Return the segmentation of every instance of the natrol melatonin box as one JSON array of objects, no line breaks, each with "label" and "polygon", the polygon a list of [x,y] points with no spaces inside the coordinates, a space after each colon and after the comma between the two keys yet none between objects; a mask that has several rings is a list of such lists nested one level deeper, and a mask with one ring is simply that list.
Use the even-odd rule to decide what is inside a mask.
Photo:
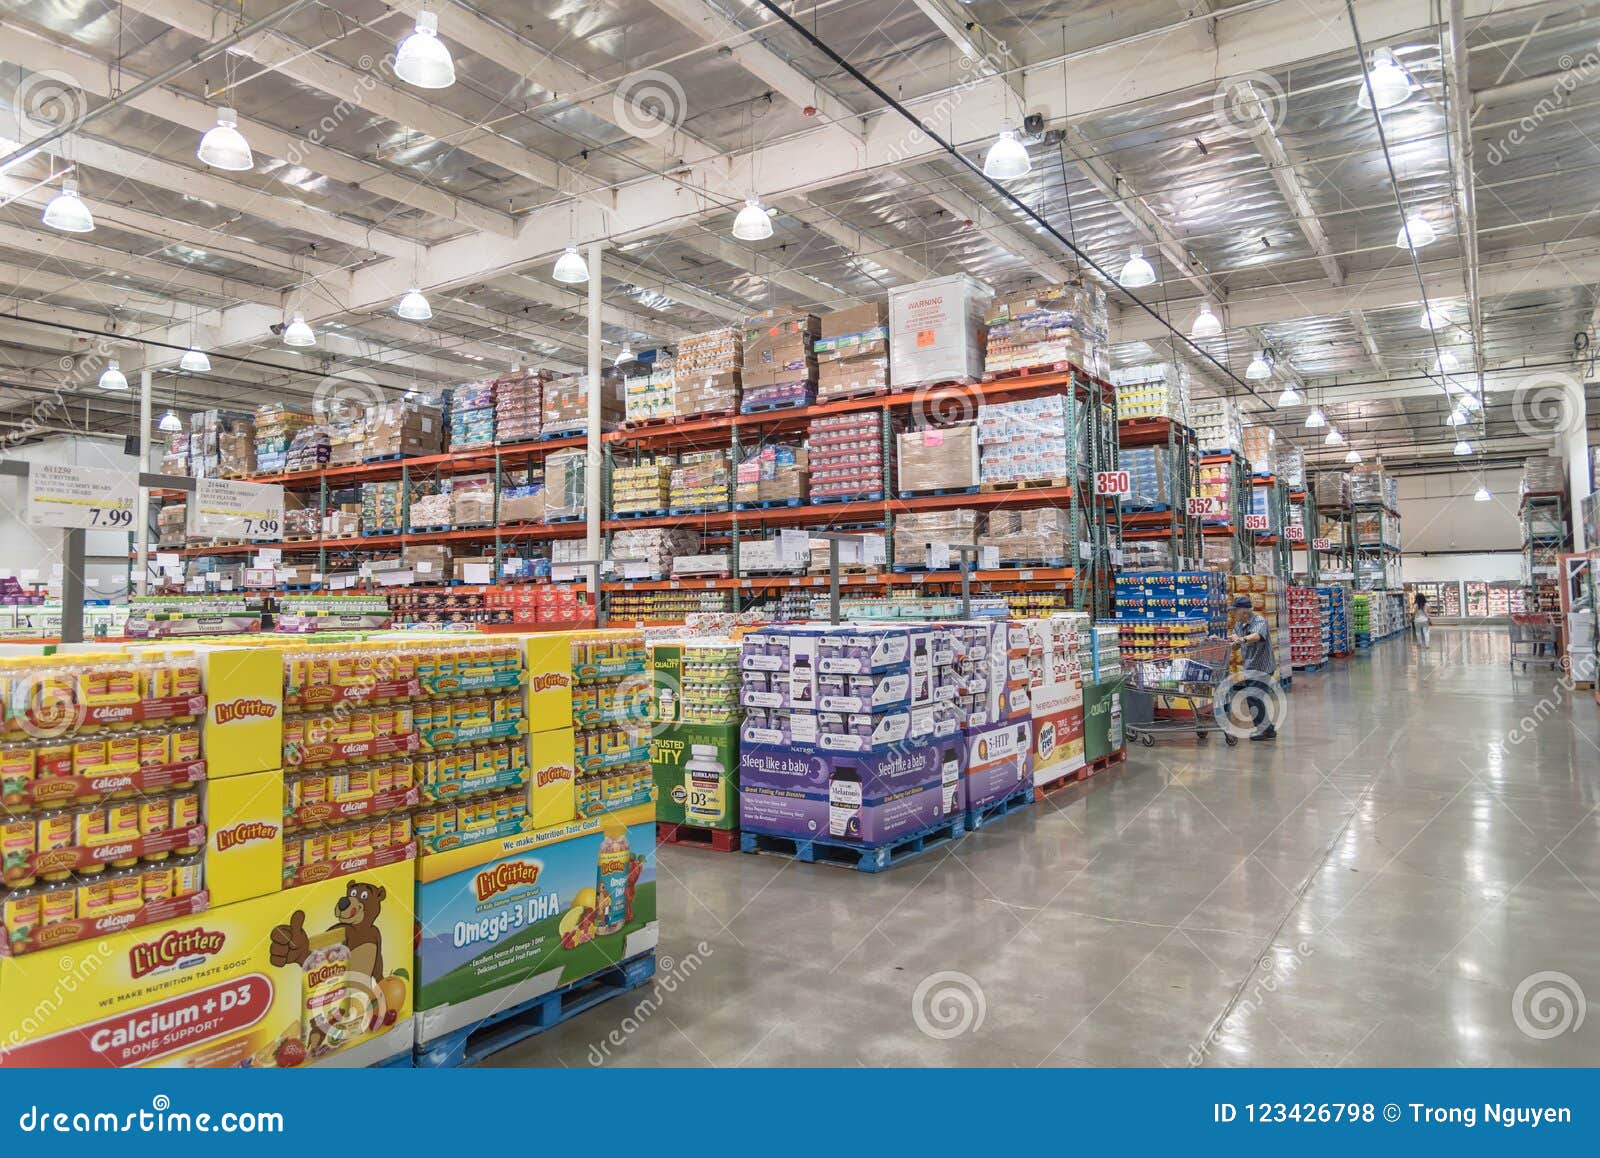
[{"label": "natrol melatonin box", "polygon": [[938,824],[945,816],[945,768],[959,768],[962,751],[961,737],[953,736],[945,740],[873,753],[835,753],[816,749],[743,746],[740,758],[740,809],[742,830],[804,839],[808,838],[874,845]]}]

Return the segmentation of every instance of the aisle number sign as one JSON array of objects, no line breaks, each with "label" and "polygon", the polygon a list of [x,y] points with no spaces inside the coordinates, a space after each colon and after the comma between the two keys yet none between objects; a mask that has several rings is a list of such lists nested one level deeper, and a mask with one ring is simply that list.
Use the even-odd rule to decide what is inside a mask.
[{"label": "aisle number sign", "polygon": [[195,492],[188,504],[187,531],[192,536],[262,540],[279,540],[283,531],[284,505],[283,488],[278,485],[250,483],[219,479],[197,479]]},{"label": "aisle number sign", "polygon": [[1247,514],[1245,518],[1245,527],[1246,531],[1263,532],[1269,530],[1269,517],[1264,514]]},{"label": "aisle number sign", "polygon": [[1095,492],[1096,496],[1125,497],[1131,494],[1131,479],[1130,472],[1123,470],[1095,472]]},{"label": "aisle number sign", "polygon": [[1301,543],[1305,542],[1305,533],[1302,526],[1295,524],[1291,524],[1286,530],[1285,534],[1287,539],[1292,542]]},{"label": "aisle number sign", "polygon": [[138,489],[136,475],[119,471],[90,469],[66,464],[29,464],[24,522],[33,527],[129,531],[134,528]]},{"label": "aisle number sign", "polygon": [[1227,507],[1223,499],[1217,496],[1191,497],[1187,500],[1187,513],[1192,517],[1221,517],[1227,515]]},{"label": "aisle number sign", "polygon": [[1332,542],[1330,538],[1324,537],[1314,538],[1312,545],[1314,549],[1320,551],[1327,551],[1332,549]]}]

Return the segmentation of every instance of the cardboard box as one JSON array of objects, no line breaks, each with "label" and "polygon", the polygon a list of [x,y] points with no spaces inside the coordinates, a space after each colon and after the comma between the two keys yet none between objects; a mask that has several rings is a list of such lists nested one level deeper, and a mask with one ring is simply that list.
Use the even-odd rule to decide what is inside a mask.
[{"label": "cardboard box", "polygon": [[846,359],[820,362],[818,368],[818,396],[823,399],[849,397],[877,393],[887,390],[890,384],[889,362],[887,356],[873,357],[854,357]]},{"label": "cardboard box", "polygon": [[816,315],[787,308],[776,308],[747,319],[744,326],[743,343],[744,366],[774,362],[774,355],[781,354],[781,361],[793,356],[809,356],[812,344],[819,335],[820,323]]},{"label": "cardboard box", "polygon": [[737,724],[699,724],[677,721],[656,726],[651,743],[651,762],[656,794],[656,819],[661,822],[727,830],[738,825],[738,799],[739,729]]},{"label": "cardboard box", "polygon": [[897,388],[980,377],[984,368],[985,328],[983,321],[993,294],[987,286],[966,275],[953,275],[893,289],[889,292],[891,366]]},{"label": "cardboard box", "polygon": [[907,493],[973,487],[979,484],[980,457],[977,426],[968,425],[903,432],[897,436],[897,454],[899,465],[898,489]]},{"label": "cardboard box", "polygon": [[746,831],[874,845],[939,823],[944,814],[943,766],[946,751],[959,760],[960,737],[864,754],[743,744],[740,754],[740,828]]},{"label": "cardboard box", "polygon": [[866,331],[885,328],[888,323],[887,302],[875,301],[821,315],[819,326],[820,337],[824,339],[859,334]]},{"label": "cardboard box", "polygon": [[[586,374],[549,379],[544,385],[542,393],[542,433],[547,434],[585,432],[588,424],[588,391]],[[603,430],[610,430],[624,418],[626,409],[623,383],[618,379],[603,379],[601,387],[601,421]]]}]

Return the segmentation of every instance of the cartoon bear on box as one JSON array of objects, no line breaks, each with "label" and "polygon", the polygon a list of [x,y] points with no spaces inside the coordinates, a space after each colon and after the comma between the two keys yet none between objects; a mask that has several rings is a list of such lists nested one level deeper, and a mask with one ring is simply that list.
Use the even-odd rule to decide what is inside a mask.
[{"label": "cartoon bear on box", "polygon": [[[382,936],[376,922],[387,891],[381,886],[352,881],[335,905],[334,923],[327,932],[342,932],[342,940],[349,952],[348,969],[351,974],[366,975],[374,986],[383,977]],[[297,909],[291,916],[288,924],[275,927],[270,934],[269,959],[274,966],[303,965],[310,951],[310,938],[304,929],[305,913]]]}]

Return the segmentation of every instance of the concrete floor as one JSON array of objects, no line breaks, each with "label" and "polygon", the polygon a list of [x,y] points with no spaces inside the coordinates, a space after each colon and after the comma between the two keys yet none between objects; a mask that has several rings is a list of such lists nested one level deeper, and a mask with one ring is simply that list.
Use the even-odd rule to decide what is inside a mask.
[{"label": "concrete floor", "polygon": [[1549,671],[1510,673],[1504,631],[1435,628],[1428,656],[1400,637],[1313,676],[1296,676],[1289,720],[1275,745],[1174,742],[1132,752],[1129,764],[881,876],[767,858],[669,847],[661,851],[661,984],[649,1002],[615,1000],[492,1058],[499,1065],[1161,1065],[1593,1065],[1600,1061],[1600,1016],[1560,1032],[1564,1012],[1600,990],[1600,711],[1589,693],[1564,691]]}]

